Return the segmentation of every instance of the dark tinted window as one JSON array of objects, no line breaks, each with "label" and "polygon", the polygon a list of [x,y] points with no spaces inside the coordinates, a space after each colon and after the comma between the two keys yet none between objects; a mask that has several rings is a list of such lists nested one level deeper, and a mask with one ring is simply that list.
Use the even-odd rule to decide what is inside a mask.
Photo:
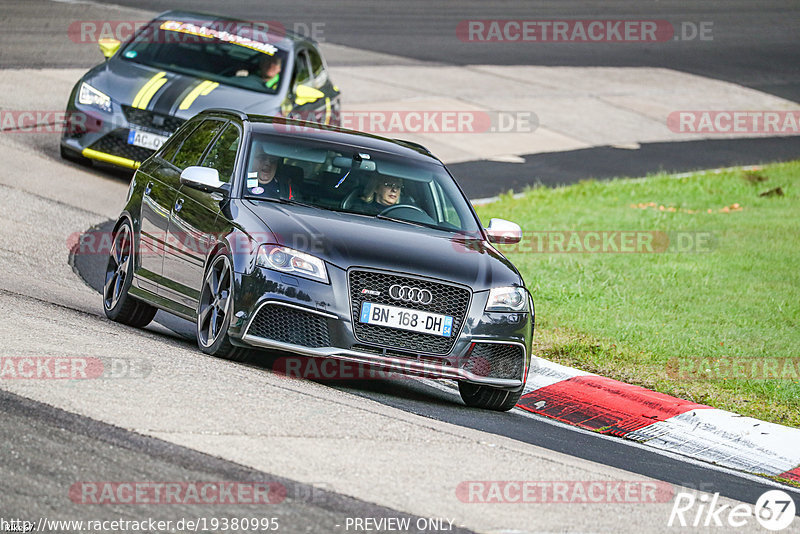
[{"label": "dark tinted window", "polygon": [[184,142],[176,154],[173,159],[173,164],[179,168],[184,169],[189,166],[197,165],[207,146],[214,138],[224,124],[222,121],[209,119],[201,123]]},{"label": "dark tinted window", "polygon": [[203,161],[202,166],[217,169],[219,173],[219,179],[224,182],[229,182],[233,174],[240,137],[238,128],[230,123],[217,140],[206,156]]},{"label": "dark tinted window", "polygon": [[309,77],[309,73],[306,54],[303,50],[297,55],[294,69],[293,80],[295,86],[300,84],[304,84],[308,82]]},{"label": "dark tinted window", "polygon": [[[255,164],[260,155],[265,154],[278,162],[274,177],[291,185],[291,193],[303,203],[322,209],[355,213],[363,215],[376,215],[390,209],[389,217],[449,232],[465,232],[474,237],[479,236],[480,230],[473,211],[453,179],[442,165],[434,160],[424,160],[310,139],[254,133],[250,138],[249,157],[251,173],[256,171]],[[244,188],[242,196],[263,201],[265,186],[254,183],[263,193],[254,193],[252,188]],[[280,198],[289,198],[288,187],[280,190]]]},{"label": "dark tinted window", "polygon": [[161,155],[162,158],[167,161],[171,161],[184,140],[188,137],[200,122],[196,122],[191,125],[180,132],[171,136],[163,148]]},{"label": "dark tinted window", "polygon": [[314,77],[318,76],[322,73],[323,69],[323,65],[322,60],[319,54],[315,51],[310,49],[308,52],[312,71]]},{"label": "dark tinted window", "polygon": [[266,86],[259,70],[264,62],[276,57],[284,65],[288,54],[274,45],[275,38],[247,23],[239,23],[232,21],[219,21],[203,23],[194,23],[178,20],[159,20],[145,26],[123,50],[119,57],[123,60],[147,65],[166,70],[175,71],[194,77],[267,93],[276,93],[278,85]]}]

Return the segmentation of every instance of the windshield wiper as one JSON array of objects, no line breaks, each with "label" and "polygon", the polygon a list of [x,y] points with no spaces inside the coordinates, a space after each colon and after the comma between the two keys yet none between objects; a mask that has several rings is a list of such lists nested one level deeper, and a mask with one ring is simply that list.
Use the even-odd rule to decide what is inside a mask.
[{"label": "windshield wiper", "polygon": [[408,224],[414,226],[425,228],[437,228],[434,226],[430,226],[430,225],[418,222],[395,218],[380,214],[376,214],[375,217],[379,219]]},{"label": "windshield wiper", "polygon": [[280,203],[283,204],[297,205],[307,207],[321,209],[319,206],[298,201],[293,199],[289,199],[277,197],[245,196],[249,200],[257,200]]}]

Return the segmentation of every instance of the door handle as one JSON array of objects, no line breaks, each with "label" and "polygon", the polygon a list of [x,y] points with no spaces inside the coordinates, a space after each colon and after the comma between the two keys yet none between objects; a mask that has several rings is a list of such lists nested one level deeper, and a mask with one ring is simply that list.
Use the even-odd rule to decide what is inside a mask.
[{"label": "door handle", "polygon": [[181,209],[184,202],[184,199],[182,198],[178,198],[175,203],[174,208],[174,209],[176,212],[180,212]]},{"label": "door handle", "polygon": [[144,195],[148,195],[151,193],[153,186],[153,182],[148,182],[144,190]]}]

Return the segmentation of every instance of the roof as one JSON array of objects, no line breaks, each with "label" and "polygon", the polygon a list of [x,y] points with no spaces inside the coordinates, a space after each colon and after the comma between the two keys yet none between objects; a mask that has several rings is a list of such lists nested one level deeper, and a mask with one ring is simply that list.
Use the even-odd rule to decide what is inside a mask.
[{"label": "roof", "polygon": [[[274,29],[276,25],[281,23],[274,20],[250,21],[214,14],[199,12],[180,10],[169,10],[159,14],[152,20],[158,20],[177,19],[183,21],[208,25],[208,24],[218,22],[259,23],[263,23],[267,24]],[[273,32],[268,29],[266,33],[276,39],[276,41],[285,40],[292,44],[300,42],[304,42],[316,44],[316,41],[306,36],[288,29],[281,24],[277,31]]]},{"label": "roof", "polygon": [[366,149],[387,152],[429,162],[441,162],[423,146],[417,143],[396,139],[388,138],[354,130],[305,121],[263,115],[249,114],[234,109],[207,109],[200,114],[217,114],[232,115],[241,120],[249,122],[254,131],[261,133],[274,133],[280,135],[288,135],[299,138],[316,140],[328,143],[334,143],[360,147]]}]

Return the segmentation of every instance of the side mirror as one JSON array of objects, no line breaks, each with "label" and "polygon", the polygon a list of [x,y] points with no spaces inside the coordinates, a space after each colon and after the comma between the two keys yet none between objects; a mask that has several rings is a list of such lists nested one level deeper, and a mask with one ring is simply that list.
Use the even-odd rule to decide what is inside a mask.
[{"label": "side mirror", "polygon": [[490,242],[500,244],[510,244],[519,243],[522,238],[522,232],[521,228],[518,224],[505,220],[492,217],[486,230]]},{"label": "side mirror", "polygon": [[300,106],[313,102],[325,96],[323,92],[309,86],[300,84],[295,87],[295,105]]},{"label": "side mirror", "polygon": [[121,45],[121,41],[111,38],[103,38],[98,40],[98,44],[103,55],[107,59],[113,56],[119,49]]},{"label": "side mirror", "polygon": [[197,166],[190,166],[182,171],[180,177],[180,183],[192,188],[207,192],[227,194],[230,188],[228,184],[220,181],[218,171],[212,168]]}]

